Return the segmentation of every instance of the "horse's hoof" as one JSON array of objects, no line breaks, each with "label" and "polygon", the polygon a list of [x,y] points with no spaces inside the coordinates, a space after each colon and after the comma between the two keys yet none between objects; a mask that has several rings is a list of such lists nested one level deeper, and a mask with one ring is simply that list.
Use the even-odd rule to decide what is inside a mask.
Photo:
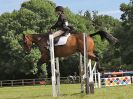
[{"label": "horse's hoof", "polygon": [[104,69],[105,68],[102,67],[98,68],[98,72],[102,73],[103,75],[104,73]]}]

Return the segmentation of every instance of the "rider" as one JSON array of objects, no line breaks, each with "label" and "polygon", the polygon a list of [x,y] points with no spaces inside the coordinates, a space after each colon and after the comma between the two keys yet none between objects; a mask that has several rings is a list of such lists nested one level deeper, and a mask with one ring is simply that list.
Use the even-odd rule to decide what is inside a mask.
[{"label": "rider", "polygon": [[59,30],[53,33],[53,38],[57,37],[63,34],[64,33],[68,32],[69,30],[70,32],[70,27],[68,26],[68,22],[66,18],[65,17],[64,12],[64,8],[61,6],[57,6],[55,9],[55,11],[58,15],[58,19],[56,23],[50,28],[50,32],[52,29],[56,29]]}]

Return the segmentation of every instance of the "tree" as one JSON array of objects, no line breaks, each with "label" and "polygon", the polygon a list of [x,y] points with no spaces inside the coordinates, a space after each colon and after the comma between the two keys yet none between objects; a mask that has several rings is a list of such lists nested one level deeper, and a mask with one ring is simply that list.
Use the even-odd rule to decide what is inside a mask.
[{"label": "tree", "polygon": [[[111,65],[111,64],[115,64],[114,67],[115,68],[117,68],[117,70],[123,69],[124,70],[131,70],[133,69],[132,65],[133,65],[132,59],[133,61],[133,49],[132,51],[133,47],[133,38],[132,40],[133,36],[132,34],[133,32],[133,1],[131,0],[130,0],[129,4],[122,3],[120,6],[120,10],[123,12],[121,16],[122,22],[121,21],[121,25],[117,26],[117,28],[115,28],[114,32],[116,37],[119,39],[119,47],[118,45],[116,51],[114,48],[114,52],[111,54],[112,58],[113,59],[109,59],[107,60],[105,57],[105,63],[107,63]],[[110,51],[107,51],[105,56],[108,56]],[[115,61],[113,62],[112,60],[113,60]]]},{"label": "tree", "polygon": [[120,9],[123,13],[121,16],[121,18],[123,22],[123,23],[127,25],[128,24],[132,24],[133,22],[133,1],[131,0],[130,1],[130,3],[128,4],[123,3],[120,5]]}]

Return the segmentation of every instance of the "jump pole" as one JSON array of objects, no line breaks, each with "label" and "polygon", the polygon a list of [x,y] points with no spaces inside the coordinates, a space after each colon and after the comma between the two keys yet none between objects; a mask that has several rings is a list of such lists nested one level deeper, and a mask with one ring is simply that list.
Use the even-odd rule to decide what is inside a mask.
[{"label": "jump pole", "polygon": [[[54,45],[53,35],[49,35],[50,47],[50,51],[51,65],[52,81],[52,91],[53,97],[57,97],[60,93],[60,77],[59,66],[59,62],[57,57],[55,61]],[[55,62],[56,60],[56,64]]]},{"label": "jump pole", "polygon": [[[97,79],[96,78],[97,77],[96,74],[96,63],[95,61],[93,68],[92,66],[90,58],[88,61],[87,49],[88,50],[89,45],[86,43],[88,43],[87,38],[87,36],[84,32],[83,37],[84,51],[83,56],[84,54],[83,60],[84,58],[83,63],[82,65],[82,56],[80,53],[80,68],[81,82],[81,93],[85,92],[84,91],[84,80],[85,78],[86,88],[86,93],[88,96],[91,92],[93,95],[94,91],[94,86],[93,75],[95,77],[95,83]],[[100,78],[98,75],[98,83]],[[83,74],[84,71],[84,76]],[[95,72],[95,76],[94,74]]]},{"label": "jump pole", "polygon": [[98,88],[101,88],[101,75],[98,71]]},{"label": "jump pole", "polygon": [[89,83],[89,76],[88,71],[87,60],[88,62],[87,57],[87,48],[88,50],[87,39],[85,32],[83,35],[84,49],[84,69],[85,75],[86,79],[85,77],[86,89],[86,93],[88,96],[90,92]]},{"label": "jump pole", "polygon": [[81,52],[80,55],[80,75],[81,87],[81,93],[84,93],[84,77],[83,76],[84,72],[84,68],[83,64],[82,59],[83,58]]}]

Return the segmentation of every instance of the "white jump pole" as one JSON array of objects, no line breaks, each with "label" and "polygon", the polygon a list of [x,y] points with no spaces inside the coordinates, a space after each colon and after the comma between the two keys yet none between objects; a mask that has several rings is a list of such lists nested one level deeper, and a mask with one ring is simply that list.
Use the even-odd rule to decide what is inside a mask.
[{"label": "white jump pole", "polygon": [[98,88],[101,88],[101,76],[99,72],[98,73]]},{"label": "white jump pole", "polygon": [[95,67],[94,71],[94,75],[95,83],[95,88],[98,88],[98,84],[97,77],[98,74]]},{"label": "white jump pole", "polygon": [[[53,35],[49,35],[50,47],[50,53],[51,61],[51,65],[52,79],[52,91],[53,97],[57,97],[60,93],[60,79],[59,66],[59,62],[57,57],[56,60],[56,65],[55,62],[55,57],[54,48],[54,44]],[[57,87],[56,85],[57,83]]]},{"label": "white jump pole", "polygon": [[89,79],[88,68],[87,63],[88,59],[87,56],[88,58],[87,53],[88,46],[87,41],[87,37],[85,33],[83,35],[84,49],[84,69],[86,80],[85,78],[86,82],[86,94],[88,95],[90,92],[89,83]]},{"label": "white jump pole", "polygon": [[[95,62],[93,67],[92,68],[91,60],[90,58],[88,62],[87,58],[88,60],[87,53],[87,48],[89,47],[87,43],[87,38],[86,34],[83,34],[83,42],[84,46],[83,44],[84,48],[84,54],[83,52],[84,58],[83,56],[84,59],[82,64],[82,55],[80,52],[80,69],[81,83],[81,93],[85,92],[84,91],[84,78],[86,81],[86,94],[93,93],[94,93],[94,83],[93,76],[95,80],[95,88],[99,87],[100,88],[101,88],[101,84],[100,73],[98,72],[97,74],[96,67],[97,62]],[[84,72],[84,76],[83,74]]]},{"label": "white jump pole", "polygon": [[80,74],[81,80],[80,78],[81,82],[81,93],[84,93],[84,78],[83,77],[84,69],[82,61],[82,54],[80,52]]},{"label": "white jump pole", "polygon": [[[94,83],[93,76],[95,76],[95,80],[96,82],[96,66],[97,62],[95,62],[93,68],[92,66],[91,62],[92,63],[90,58],[88,62],[87,58],[88,60],[87,51],[89,47],[86,34],[84,32],[83,36],[84,46],[84,68],[86,80],[86,94],[93,93],[94,93]],[[95,71],[95,75],[94,74]]]},{"label": "white jump pole", "polygon": [[56,58],[56,65],[57,75],[56,73],[57,79],[57,94],[59,97],[60,93],[60,77],[59,64],[59,58]]}]

